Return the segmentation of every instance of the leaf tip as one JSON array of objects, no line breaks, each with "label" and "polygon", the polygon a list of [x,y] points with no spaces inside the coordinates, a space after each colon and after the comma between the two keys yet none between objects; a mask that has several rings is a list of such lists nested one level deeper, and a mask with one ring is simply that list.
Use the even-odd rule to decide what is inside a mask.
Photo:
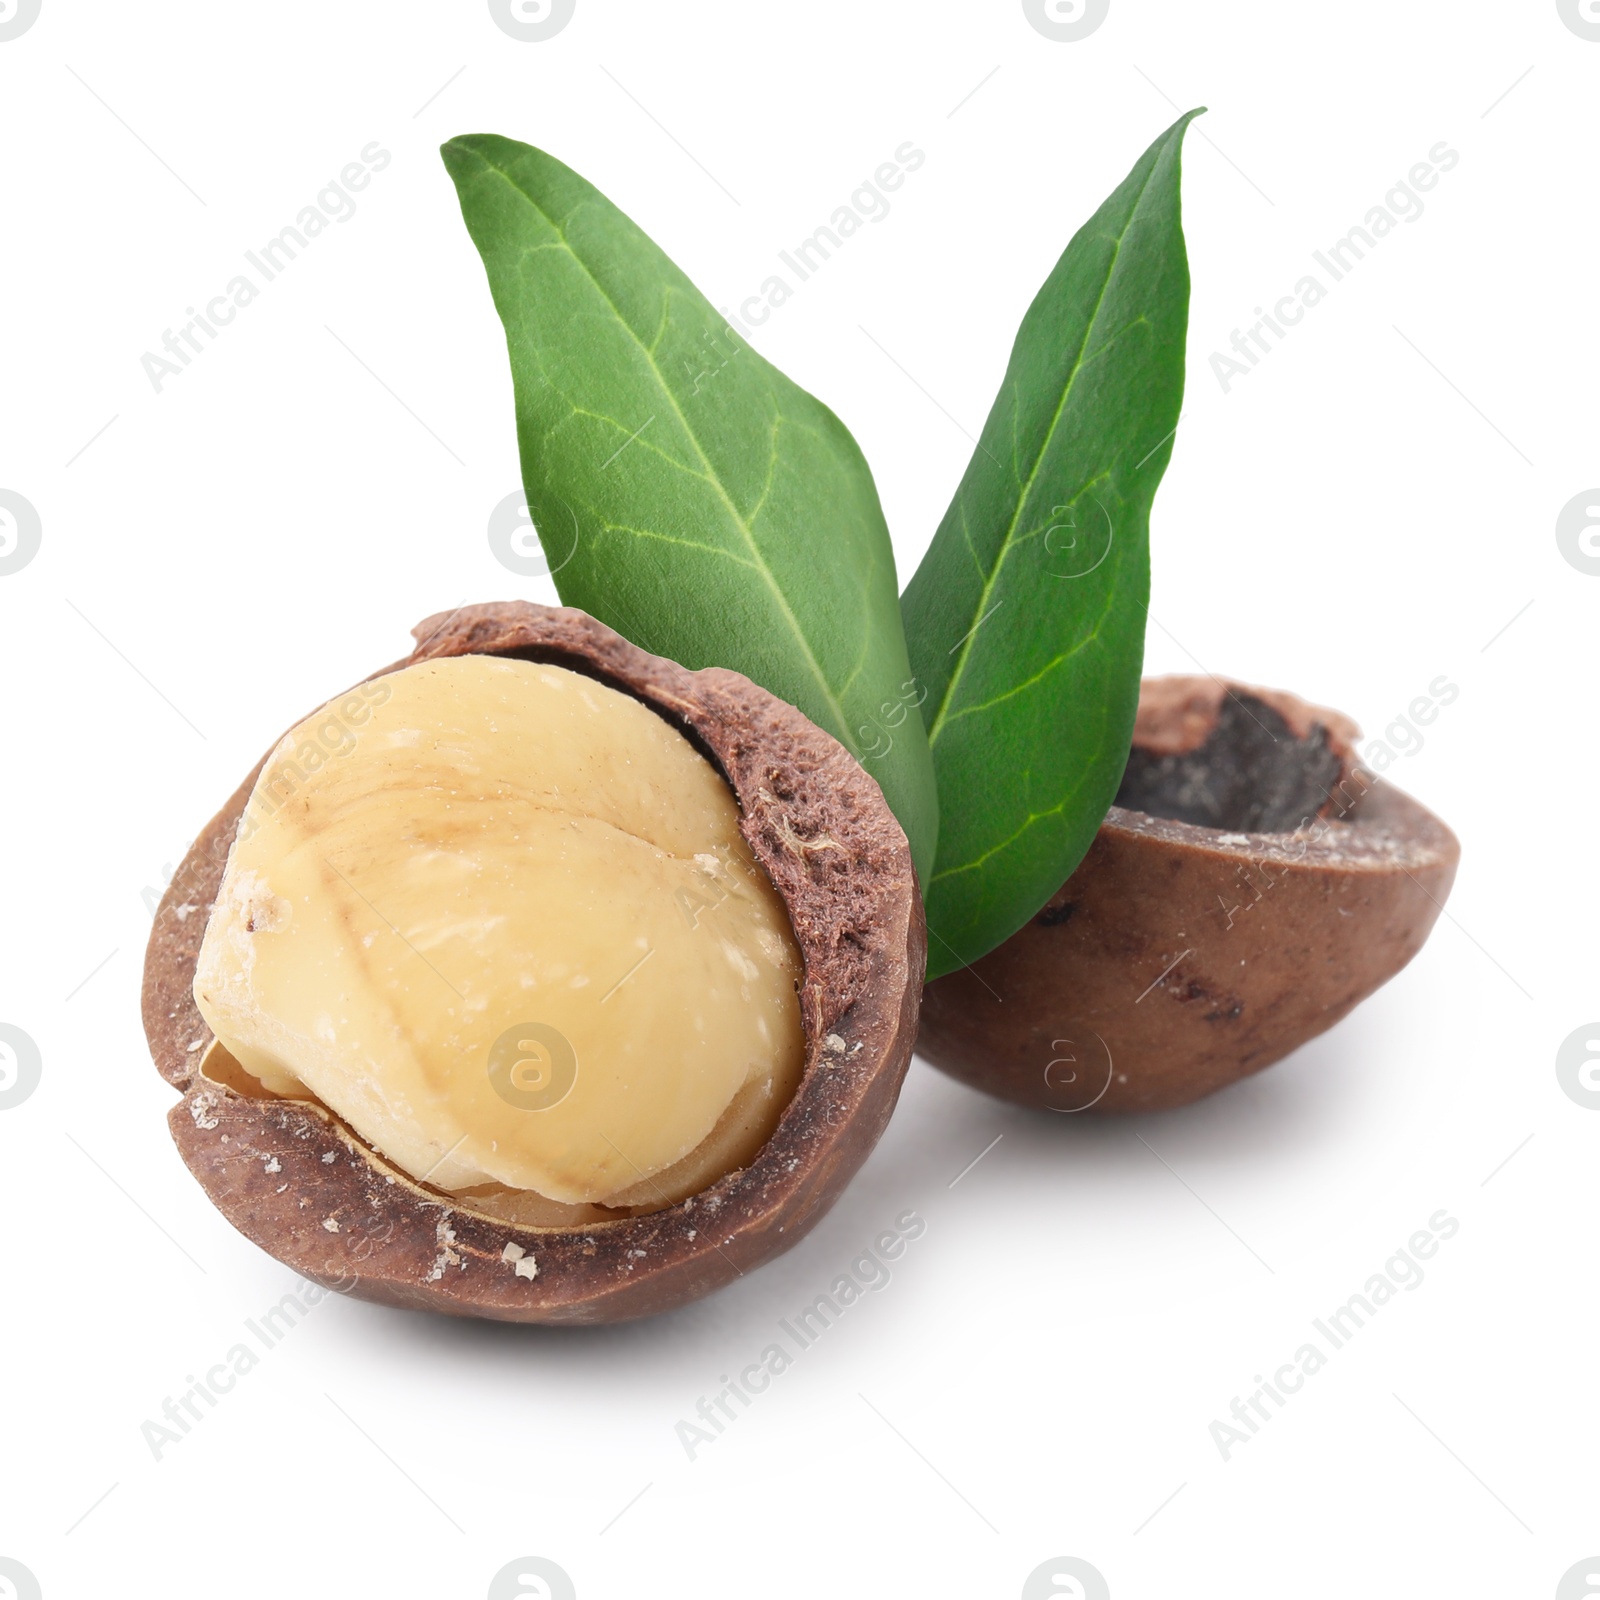
[{"label": "leaf tip", "polygon": [[438,146],[440,157],[452,178],[457,178],[470,159],[477,155],[475,143],[482,135],[456,135]]},{"label": "leaf tip", "polygon": [[528,152],[531,148],[501,135],[490,133],[469,133],[453,136],[439,147],[441,158],[453,177],[462,171],[505,163]]}]

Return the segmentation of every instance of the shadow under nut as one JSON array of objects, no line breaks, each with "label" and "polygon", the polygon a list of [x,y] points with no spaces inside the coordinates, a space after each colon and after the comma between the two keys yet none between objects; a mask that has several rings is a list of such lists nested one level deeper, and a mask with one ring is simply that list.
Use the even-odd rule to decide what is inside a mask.
[{"label": "shadow under nut", "polygon": [[[1353,723],[1291,696],[1192,678],[1146,680],[1134,748],[1121,797],[1220,821],[1216,826],[1114,805],[1074,875],[1021,930],[971,967],[940,978],[925,989],[918,1053],[951,1075],[1006,1100],[1058,1113],[1150,1111],[1187,1104],[1270,1065],[1338,1021],[1409,962],[1428,936],[1453,883],[1460,847],[1450,830],[1416,801],[1357,767]],[[1301,823],[1278,832],[1248,832],[1227,823],[1281,824],[1289,817]]]},{"label": "shadow under nut", "polygon": [[[246,1236],[306,1278],[380,1303],[516,1322],[603,1323],[652,1315],[703,1297],[796,1243],[833,1202],[877,1142],[896,1101],[915,1039],[926,940],[920,896],[905,837],[873,781],[839,744],[796,711],[736,673],[716,668],[692,672],[634,647],[581,611],[509,603],[466,607],[419,624],[417,651],[384,672],[438,656],[484,653],[553,662],[628,692],[685,733],[723,772],[741,806],[741,832],[784,900],[806,968],[800,996],[807,1060],[799,1087],[772,1137],[751,1164],[667,1210],[561,1230],[532,1228],[492,1218],[410,1179],[317,1103],[249,1096],[199,1074],[198,1065],[212,1038],[191,996],[195,964],[235,828],[254,784],[253,772],[195,842],[162,899],[147,954],[143,996],[145,1027],[157,1069],[184,1096],[168,1119],[182,1157],[220,1211]],[[519,1276],[508,1243],[536,1262],[536,1274]]]}]

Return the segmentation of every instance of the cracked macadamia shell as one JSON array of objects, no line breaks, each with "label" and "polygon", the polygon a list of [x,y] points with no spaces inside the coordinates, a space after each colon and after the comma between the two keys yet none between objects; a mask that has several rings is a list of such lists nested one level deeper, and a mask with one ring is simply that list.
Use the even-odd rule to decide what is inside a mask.
[{"label": "cracked macadamia shell", "polygon": [[925,990],[918,1052],[954,1077],[1007,1100],[1057,1113],[1155,1110],[1184,1105],[1270,1065],[1328,1028],[1405,966],[1423,945],[1450,891],[1460,851],[1452,831],[1418,803],[1359,766],[1352,750],[1358,730],[1347,718],[1285,694],[1195,676],[1145,680],[1128,768],[1116,803],[1076,872],[1027,925],[980,961],[931,983]]},{"label": "cracked macadamia shell", "polygon": [[256,1243],[309,1280],[391,1305],[520,1322],[593,1323],[626,1320],[674,1308],[711,1292],[794,1244],[832,1203],[876,1143],[895,1104],[915,1036],[926,945],[922,907],[906,839],[876,784],[838,743],[793,709],[731,670],[690,671],[640,650],[580,611],[513,603],[465,607],[420,624],[414,654],[383,672],[439,657],[487,653],[561,665],[630,694],[682,732],[725,776],[740,807],[739,830],[785,905],[806,971],[799,991],[806,1057],[800,1084],[772,1136],[751,1162],[670,1208],[556,1229],[506,1221],[416,1181],[385,1160],[318,1102],[269,1096],[218,1049],[192,998],[196,961],[232,841],[260,766],[207,827],[176,872],[158,912],[146,959],[143,1001],[146,1032],[158,1070],[184,1097],[168,1118],[182,1157],[225,1217]]}]

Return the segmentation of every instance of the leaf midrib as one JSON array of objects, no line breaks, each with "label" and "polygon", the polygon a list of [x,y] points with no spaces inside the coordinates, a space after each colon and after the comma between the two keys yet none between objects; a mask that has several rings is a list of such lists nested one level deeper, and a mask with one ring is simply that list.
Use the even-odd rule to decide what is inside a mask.
[{"label": "leaf midrib", "polygon": [[[1081,789],[1096,761],[1105,754],[1105,722],[1103,714],[1100,721],[1100,737],[1092,744],[1093,759],[1083,763],[1079,777],[1057,805],[1042,812],[1031,812],[1010,835],[969,860],[935,870],[928,887],[944,878],[956,876],[982,866],[990,858],[1009,848],[1035,825],[1061,813]],[[1098,641],[1101,629],[1111,608],[1112,596],[1108,595],[1107,601],[1089,634],[1023,685],[987,705],[968,709],[981,711],[1026,689],[1067,660]],[[958,717],[969,713],[964,709]]]},{"label": "leaf midrib", "polygon": [[[994,564],[984,584],[975,612],[981,619],[1013,544],[1015,531],[1076,382],[1118,264],[1122,245],[1133,224],[1159,164],[1159,156],[1152,164],[1116,237],[1113,254],[1066,384],[1025,483],[1020,486],[1016,504]],[[960,657],[948,682],[928,734],[930,748],[935,744],[943,727],[957,687],[965,670],[976,637],[976,628],[964,642]],[[1017,409],[1013,402],[1013,418]]]},{"label": "leaf midrib", "polygon": [[[991,858],[1011,848],[1022,836],[1039,823],[1061,815],[1080,790],[1088,775],[1090,764],[1086,764],[1083,773],[1057,804],[1041,812],[1030,812],[1021,824],[1006,838],[997,842],[975,858],[955,866],[936,871],[930,881],[930,890],[933,883],[981,868]],[[1098,745],[1097,750],[1104,748]]]},{"label": "leaf midrib", "polygon": [[[554,231],[560,244],[612,311],[616,320],[637,346],[702,464],[706,481],[712,485],[751,553],[753,564],[768,587],[780,613],[791,630],[837,724],[839,738],[853,754],[858,754],[845,711],[827,680],[807,638],[744,519],[725,488],[655,358],[653,349],[645,345],[582,256],[572,247],[558,221],[503,168],[480,151],[472,151],[487,170],[504,180],[516,195],[536,211]],[[772,448],[777,448],[775,430]]]}]

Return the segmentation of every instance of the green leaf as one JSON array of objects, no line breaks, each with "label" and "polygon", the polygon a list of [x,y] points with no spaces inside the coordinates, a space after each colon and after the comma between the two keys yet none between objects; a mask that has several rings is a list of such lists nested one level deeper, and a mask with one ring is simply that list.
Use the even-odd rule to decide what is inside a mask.
[{"label": "green leaf", "polygon": [[890,540],[870,470],[850,433],[829,409],[742,343],[679,268],[635,224],[583,178],[540,150],[493,135],[454,138],[441,150],[506,331],[513,375],[525,493],[562,600],[595,615],[638,645],[691,667],[735,668],[805,713],[855,754],[879,783],[908,836],[922,881],[931,869],[939,816],[931,760],[912,689]]},{"label": "green leaf", "polygon": [[1078,865],[1115,795],[1129,752],[1138,695],[1148,594],[1148,515],[1181,412],[1189,281],[1180,217],[1180,151],[1184,129],[1197,111],[1185,115],[1157,140],[1068,246],[1023,319],[999,394],[957,492],[901,602],[914,672],[928,692],[922,708],[932,747],[943,821],[933,877],[926,881],[931,978],[982,955],[1023,926]]}]

